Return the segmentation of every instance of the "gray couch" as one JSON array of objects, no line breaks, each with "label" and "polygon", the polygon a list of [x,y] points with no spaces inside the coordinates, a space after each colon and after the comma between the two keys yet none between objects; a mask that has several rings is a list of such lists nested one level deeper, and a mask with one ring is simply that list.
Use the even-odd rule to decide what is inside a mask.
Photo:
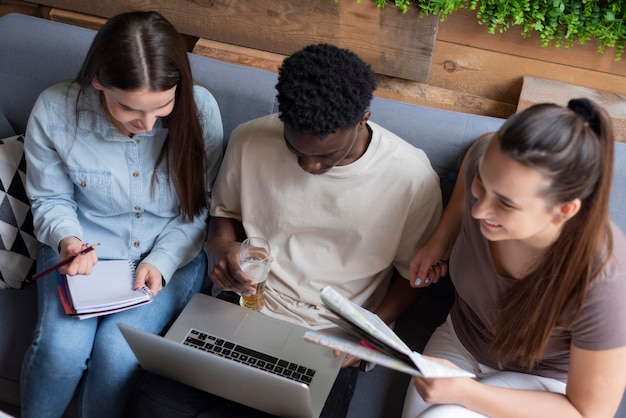
[{"label": "gray couch", "polygon": [[[22,15],[10,14],[0,18],[0,139],[24,132],[30,110],[38,94],[46,87],[57,81],[74,78],[95,32],[90,30]],[[441,178],[444,197],[448,197],[454,181],[454,173],[460,159],[469,144],[484,132],[497,129],[503,120],[498,119],[426,108],[378,98],[371,103],[372,119],[426,152]],[[221,108],[226,139],[235,126],[244,121],[276,111],[275,89],[276,75],[191,54],[191,61],[196,82],[209,88],[215,96]],[[19,405],[19,374],[24,353],[30,341],[36,315],[36,293],[34,285],[28,285],[19,290],[0,289],[0,403]],[[408,379],[405,375],[378,367],[360,378],[349,415],[356,417],[398,417]],[[398,321],[397,329],[401,336],[416,349],[421,349],[436,326],[443,320],[452,301],[452,288],[448,281],[429,289],[429,293]],[[616,175],[612,204],[614,218],[626,231],[626,144],[618,144]]]}]

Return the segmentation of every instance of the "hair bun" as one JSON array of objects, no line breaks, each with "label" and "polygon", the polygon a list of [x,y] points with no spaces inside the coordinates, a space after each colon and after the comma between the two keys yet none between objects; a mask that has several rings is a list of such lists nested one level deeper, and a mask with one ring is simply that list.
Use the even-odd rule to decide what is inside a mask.
[{"label": "hair bun", "polygon": [[590,122],[594,120],[596,115],[594,110],[593,103],[589,99],[585,98],[577,98],[569,101],[567,107],[578,115],[586,122]]}]

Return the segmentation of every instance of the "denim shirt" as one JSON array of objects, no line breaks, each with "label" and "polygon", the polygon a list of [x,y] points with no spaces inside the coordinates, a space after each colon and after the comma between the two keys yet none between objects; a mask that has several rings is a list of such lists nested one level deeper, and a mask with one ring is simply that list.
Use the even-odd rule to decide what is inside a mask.
[{"label": "denim shirt", "polygon": [[[178,197],[163,165],[155,169],[155,164],[168,132],[162,119],[158,119],[152,131],[135,135],[131,138],[121,133],[111,122],[100,103],[98,91],[90,86],[85,89],[80,102],[77,123],[76,100],[79,89],[78,83],[64,82],[50,87],[39,96],[31,113],[26,132],[25,149],[27,164],[27,192],[31,201],[35,233],[39,241],[55,249],[65,236],[75,236],[90,244],[101,243],[97,251],[99,259],[127,259],[149,263],[159,270],[166,281],[181,267],[197,256],[206,237],[207,210],[190,222],[183,222]],[[200,117],[208,160],[208,173],[196,173],[207,176],[208,194],[215,179],[222,157],[223,128],[218,106],[213,96],[204,87],[194,86],[194,96]],[[178,146],[174,137],[170,146]]]}]

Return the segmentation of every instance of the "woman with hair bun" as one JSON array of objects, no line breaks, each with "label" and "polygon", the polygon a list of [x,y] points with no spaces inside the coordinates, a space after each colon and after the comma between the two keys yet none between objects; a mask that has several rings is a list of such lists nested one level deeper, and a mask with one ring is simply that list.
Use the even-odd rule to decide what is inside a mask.
[{"label": "woman with hair bun", "polygon": [[435,332],[424,350],[425,354],[474,373],[476,378],[431,379],[415,377],[408,387],[403,417],[613,417],[623,396],[626,378],[626,237],[610,219],[609,202],[614,160],[614,140],[609,117],[601,107],[584,98],[570,101],[567,107],[550,104],[535,105],[509,118],[497,132],[485,136],[471,147],[466,156],[450,203],[433,237],[412,259],[411,268],[414,286],[421,287],[437,282],[448,270],[456,290],[456,299],[448,318]]}]

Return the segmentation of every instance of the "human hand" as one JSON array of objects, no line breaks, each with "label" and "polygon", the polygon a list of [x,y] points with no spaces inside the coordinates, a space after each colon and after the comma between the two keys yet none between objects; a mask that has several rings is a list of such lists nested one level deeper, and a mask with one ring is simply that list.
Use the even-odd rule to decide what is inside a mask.
[{"label": "human hand", "polygon": [[91,274],[93,267],[97,262],[98,258],[95,251],[91,251],[85,254],[80,254],[80,252],[89,246],[81,240],[74,236],[64,237],[59,243],[60,251],[60,258],[61,260],[74,255],[74,259],[68,264],[59,268],[59,273],[73,276],[78,274],[82,274],[86,275]]},{"label": "human hand", "polygon": [[[343,362],[341,367],[343,368],[350,367],[360,367],[361,359],[350,354],[347,354]],[[333,352],[335,356],[339,356],[344,354],[345,353],[339,350],[333,350]]]},{"label": "human hand", "polygon": [[238,255],[241,243],[237,241],[227,241],[205,246],[208,262],[208,272],[210,280],[217,286],[223,290],[229,291],[233,291],[239,294],[253,294],[255,290],[253,278],[244,273],[241,269],[238,260]]},{"label": "human hand", "polygon": [[158,269],[154,266],[148,263],[140,263],[136,270],[136,275],[133,286],[135,290],[139,289],[145,285],[149,288],[153,296],[156,296],[163,287],[163,279],[162,275]]},{"label": "human hand", "polygon": [[[415,388],[424,401],[433,404],[452,404],[450,403],[462,404],[462,395],[468,391],[470,385],[481,384],[471,378],[467,377],[441,378],[430,378],[414,376],[413,380]],[[426,358],[452,368],[459,368],[448,360],[424,356]]]},{"label": "human hand", "polygon": [[413,287],[425,287],[437,282],[448,273],[448,267],[447,263],[450,251],[436,241],[430,240],[427,244],[418,251],[410,262],[410,285]]}]

